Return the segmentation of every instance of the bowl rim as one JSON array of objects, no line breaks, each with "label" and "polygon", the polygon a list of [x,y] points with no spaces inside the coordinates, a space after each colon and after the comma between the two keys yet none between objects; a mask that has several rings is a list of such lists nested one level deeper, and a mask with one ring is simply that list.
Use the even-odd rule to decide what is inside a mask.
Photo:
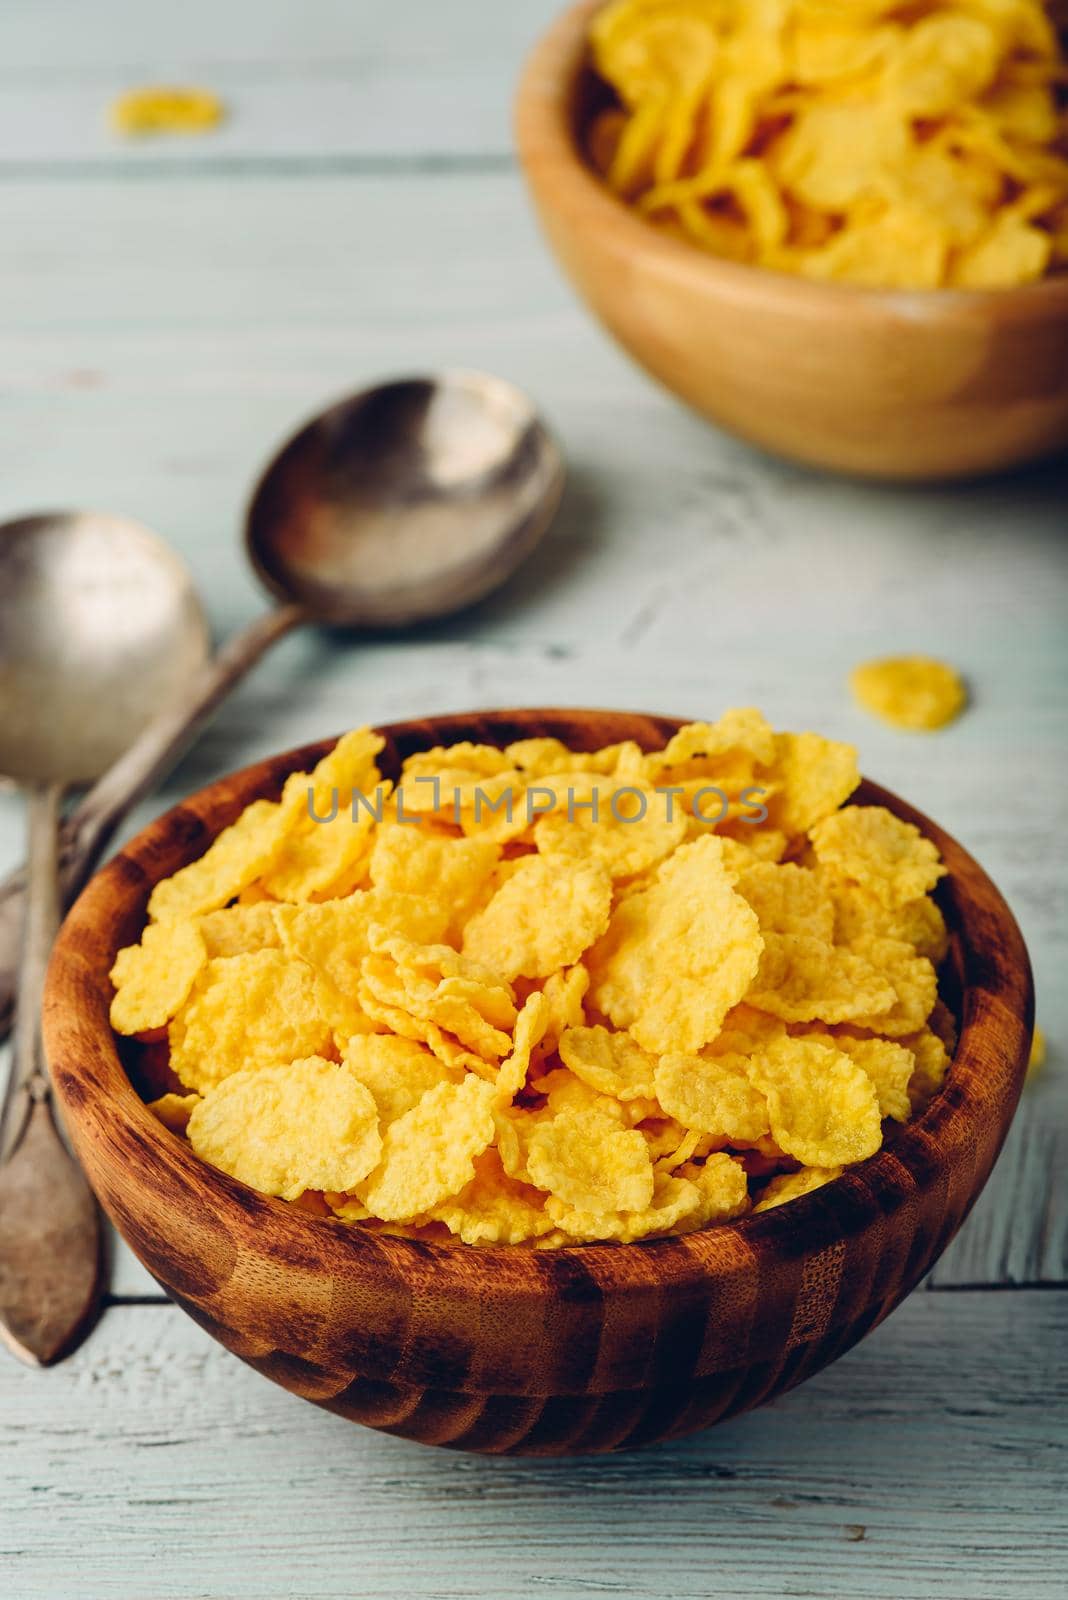
[{"label": "bowl rim", "polygon": [[[529,183],[542,195],[551,194],[553,207],[574,210],[584,226],[614,235],[622,253],[649,258],[670,276],[690,280],[693,285],[732,291],[760,305],[792,301],[791,310],[821,317],[848,306],[850,314],[891,315],[908,322],[958,317],[963,321],[993,314],[1001,320],[1042,321],[1051,315],[1068,316],[1068,272],[1004,289],[969,289],[946,287],[928,290],[877,288],[845,282],[825,282],[755,264],[730,261],[675,237],[651,223],[607,187],[584,156],[573,128],[573,97],[584,75],[592,70],[588,41],[589,22],[610,0],[578,0],[552,22],[531,48],[522,68],[514,100],[514,130],[519,158]],[[544,178],[534,179],[533,170],[544,168]]]},{"label": "bowl rim", "polygon": [[[919,1118],[896,1128],[892,1142],[821,1188],[786,1205],[685,1234],[628,1243],[606,1241],[539,1250],[525,1244],[478,1247],[406,1239],[315,1215],[275,1197],[266,1196],[203,1161],[149,1111],[125,1070],[108,1016],[112,990],[108,976],[118,945],[113,928],[136,900],[142,917],[153,883],[191,859],[255,797],[277,798],[288,774],[306,769],[337,743],[332,737],[283,752],[218,778],[153,820],[90,880],[63,922],[48,969],[43,1014],[45,1045],[57,1094],[78,1153],[92,1154],[92,1135],[117,1149],[123,1144],[154,1153],[237,1239],[254,1223],[259,1237],[297,1245],[311,1228],[344,1269],[385,1268],[403,1276],[420,1263],[435,1265],[458,1293],[485,1293],[487,1261],[493,1264],[496,1291],[515,1297],[544,1296],[548,1261],[566,1258],[605,1292],[648,1292],[650,1278],[680,1288],[709,1276],[744,1275],[768,1253],[796,1257],[800,1237],[806,1250],[838,1246],[945,1175],[948,1149],[963,1156],[974,1149],[975,1118],[988,1112],[1003,1115],[999,1144],[1008,1130],[1025,1077],[1033,1021],[1034,997],[1029,957],[1012,913],[989,877],[950,835],[898,797],[865,779],[856,793],[867,804],[884,804],[935,841],[949,867],[947,921],[959,945],[963,990],[958,1042],[945,1083]],[[588,748],[628,737],[653,749],[688,719],[614,710],[533,708],[449,714],[377,726],[387,745],[380,762],[388,773],[409,752],[465,738],[502,744],[544,733],[574,736],[576,718],[594,727]],[[959,914],[964,906],[975,916],[974,927]]]}]

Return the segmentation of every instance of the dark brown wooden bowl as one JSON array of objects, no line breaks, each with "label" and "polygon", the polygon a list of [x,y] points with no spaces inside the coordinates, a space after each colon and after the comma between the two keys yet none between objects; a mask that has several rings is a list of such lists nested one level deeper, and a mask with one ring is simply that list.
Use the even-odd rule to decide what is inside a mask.
[{"label": "dark brown wooden bowl", "polygon": [[[1012,915],[994,885],[953,839],[895,797],[866,782],[857,798],[889,807],[935,840],[949,869],[940,898],[952,933],[951,980],[959,989],[961,1037],[945,1086],[921,1118],[898,1131],[888,1147],[811,1196],[726,1226],[645,1244],[577,1246],[554,1251],[433,1245],[371,1234],[264,1197],[202,1162],[147,1111],[124,1070],[108,1020],[111,966],[117,949],[139,937],[151,886],[195,857],[253,798],[277,796],[288,773],[308,767],[331,746],[329,741],[279,756],[223,779],[159,818],[93,879],[64,923],[50,967],[44,1013],[47,1053],[73,1142],[104,1208],[138,1257],[178,1304],[226,1347],[289,1390],[348,1417],[416,1440],[473,1451],[561,1454],[629,1448],[685,1433],[766,1402],[832,1362],[887,1315],[927,1272],[957,1230],[987,1179],[1012,1117],[1025,1074],[1034,1005],[1028,957]],[[465,738],[498,744],[550,734],[584,750],[628,737],[655,748],[680,725],[676,719],[616,712],[531,710],[434,718],[384,727],[388,775],[412,751]]]}]

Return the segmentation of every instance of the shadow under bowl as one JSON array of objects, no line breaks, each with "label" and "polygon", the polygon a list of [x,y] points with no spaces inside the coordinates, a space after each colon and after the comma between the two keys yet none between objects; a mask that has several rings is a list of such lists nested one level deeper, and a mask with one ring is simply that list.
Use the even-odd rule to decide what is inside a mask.
[{"label": "shadow under bowl", "polygon": [[[983,871],[949,836],[895,797],[865,782],[857,799],[887,806],[935,841],[949,870],[940,897],[952,938],[947,980],[959,1015],[961,1038],[944,1087],[921,1118],[897,1130],[885,1149],[819,1191],[774,1210],[689,1235],[641,1244],[578,1246],[552,1251],[439,1245],[379,1235],[269,1199],[203,1162],[148,1111],[127,1076],[109,1022],[110,968],[118,949],[140,937],[152,885],[195,858],[254,798],[277,798],[286,777],[315,763],[333,744],[329,740],[264,761],[212,784],[152,823],[93,879],[66,918],[49,968],[44,1014],[46,1046],[58,1094],[77,1153],[105,1209],[135,1254],[177,1303],[228,1349],[289,1390],[345,1416],[411,1439],[474,1451],[549,1455],[623,1449],[687,1433],[770,1400],[836,1359],[886,1316],[928,1271],[960,1225],[990,1173],[1023,1086],[1032,1023],[1033,994],[1027,952],[1008,908]],[[500,745],[522,738],[553,735],[584,751],[626,738],[656,749],[681,725],[678,719],[610,711],[524,710],[436,717],[384,727],[383,772],[392,778],[411,752],[466,739]]]}]

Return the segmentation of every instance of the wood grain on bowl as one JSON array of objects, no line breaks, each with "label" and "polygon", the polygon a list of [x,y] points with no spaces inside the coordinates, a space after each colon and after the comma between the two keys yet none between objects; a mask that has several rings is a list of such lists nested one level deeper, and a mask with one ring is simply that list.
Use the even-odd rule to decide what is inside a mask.
[{"label": "wood grain on bowl", "polygon": [[[288,773],[305,769],[330,748],[329,740],[247,768],[203,790],[147,828],[91,882],[65,921],[51,963],[45,1007],[46,1042],[58,1093],[80,1158],[107,1212],[147,1268],[190,1315],[231,1350],[290,1390],[353,1419],[421,1441],[471,1450],[549,1454],[620,1449],[684,1433],[765,1402],[828,1364],[877,1324],[917,1284],[956,1231],[985,1182],[1009,1125],[1024,1078],[1034,1007],[1029,963],[1019,932],[997,889],[958,844],[895,797],[867,783],[856,798],[885,805],[935,840],[950,871],[939,896],[951,931],[953,981],[961,994],[961,1039],[945,1086],[922,1117],[901,1129],[878,1155],[806,1198],[730,1225],[640,1245],[574,1246],[544,1253],[521,1247],[472,1248],[415,1242],[316,1217],[256,1193],[202,1162],[148,1112],[123,1069],[108,1017],[114,952],[139,936],[152,884],[190,861],[255,798],[276,798]],[[390,777],[412,751],[466,739],[502,745],[518,738],[553,735],[584,751],[626,738],[655,749],[681,724],[668,718],[599,711],[501,711],[384,726],[383,771]]]},{"label": "wood grain on bowl", "polygon": [[516,126],[520,158],[545,235],[580,294],[614,336],[651,374],[703,416],[769,451],[817,466],[886,478],[933,479],[993,472],[1068,448],[1068,275],[1008,290],[897,292],[821,283],[719,259],[649,224],[608,190],[586,160],[583,140],[597,92],[586,45],[589,22],[602,0],[585,0],[558,19],[529,57],[517,95]]}]

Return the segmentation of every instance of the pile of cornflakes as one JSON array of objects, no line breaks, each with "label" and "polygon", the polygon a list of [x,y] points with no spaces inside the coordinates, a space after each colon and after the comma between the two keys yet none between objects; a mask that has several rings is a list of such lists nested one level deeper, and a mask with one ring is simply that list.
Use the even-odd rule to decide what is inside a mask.
[{"label": "pile of cornflakes", "polygon": [[808,1193],[881,1148],[886,1121],[907,1122],[940,1087],[954,1043],[952,1018],[937,997],[936,965],[946,952],[946,926],[931,893],[944,871],[934,844],[883,808],[845,805],[859,780],[854,749],[810,733],[777,733],[756,710],[730,710],[717,722],[688,725],[652,754],[630,741],[582,754],[549,737],[498,747],[464,743],[411,755],[394,787],[378,771],[382,740],[366,728],[346,735],[312,772],[291,775],[278,802],[256,801],[194,862],[154,887],[142,940],[116,957],[112,1024],[157,1057],[155,1113],[204,1159],[264,1193],[372,1229],[475,1245],[637,1240],[727,1221]]},{"label": "pile of cornflakes", "polygon": [[611,187],[647,217],[717,255],[825,280],[841,280],[872,287],[991,289],[1022,284],[1068,268],[1068,53],[1050,7],[1036,0],[613,0],[592,20],[591,42],[596,70],[614,92],[615,103],[594,119],[589,153]]}]

